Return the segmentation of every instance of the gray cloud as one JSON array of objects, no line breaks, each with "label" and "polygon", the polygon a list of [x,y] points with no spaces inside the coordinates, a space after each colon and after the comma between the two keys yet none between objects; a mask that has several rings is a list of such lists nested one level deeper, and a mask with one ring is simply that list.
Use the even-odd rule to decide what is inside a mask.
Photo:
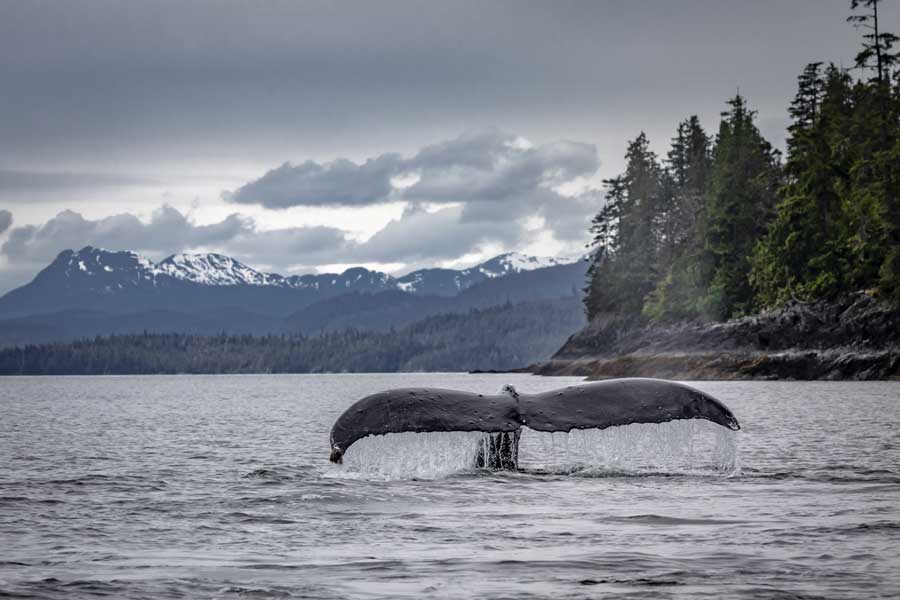
[{"label": "gray cloud", "polygon": [[7,259],[21,263],[42,264],[54,258],[61,250],[91,245],[117,249],[124,249],[158,253],[176,252],[184,249],[197,247],[218,246],[244,232],[252,230],[253,225],[251,221],[237,214],[230,215],[220,222],[209,225],[194,225],[184,214],[169,206],[163,206],[154,212],[149,222],[145,223],[132,214],[124,213],[96,220],[85,219],[81,214],[70,210],[63,211],[40,226],[30,225],[14,228],[10,232],[0,251]]},{"label": "gray cloud", "polygon": [[555,202],[546,202],[541,205],[537,215],[543,218],[546,228],[552,232],[557,240],[570,243],[587,241],[587,230],[590,218],[597,212],[599,207],[603,205],[603,193],[598,190],[592,190],[573,197],[560,198]]},{"label": "gray cloud", "polygon": [[[456,256],[486,241],[506,241],[519,238],[526,217],[542,216],[560,240],[578,238],[572,223],[580,222],[580,237],[584,237],[589,216],[600,205],[594,193],[566,196],[555,191],[559,186],[594,175],[599,167],[596,147],[590,144],[560,141],[534,146],[517,136],[494,128],[462,135],[454,139],[426,146],[406,160],[398,154],[385,154],[360,164],[345,159],[323,164],[310,161],[298,166],[284,164],[227,196],[230,201],[261,204],[266,207],[371,205],[391,201],[405,201],[410,209],[404,219],[391,223],[366,245],[373,257],[361,260],[392,260],[423,259],[416,251],[401,249],[414,246],[415,241],[448,232],[448,243],[455,235],[460,242]],[[428,213],[415,208],[426,205],[462,205],[458,208]],[[401,185],[403,179],[412,184]]]},{"label": "gray cloud", "polygon": [[403,192],[404,199],[423,202],[479,202],[506,201],[518,195],[531,193],[536,189],[559,185],[580,177],[593,175],[599,167],[596,148],[590,144],[560,141],[535,147],[522,147],[519,137],[493,129],[475,134],[468,134],[451,141],[426,147],[405,165],[406,169],[419,174],[420,180]]},{"label": "gray cloud", "polygon": [[518,225],[503,226],[483,221],[463,221],[461,207],[448,207],[431,212],[418,209],[407,210],[400,218],[392,221],[364,242],[351,241],[338,229],[327,227],[298,227],[264,231],[244,232],[228,243],[227,251],[252,264],[280,266],[350,263],[411,263],[431,265],[438,261],[456,258],[475,251],[488,244],[516,245],[522,241],[524,232]]},{"label": "gray cloud", "polygon": [[11,211],[6,210],[0,210],[0,234],[3,234],[12,224],[13,220]]},{"label": "gray cloud", "polygon": [[242,232],[222,248],[225,252],[237,257],[251,265],[267,265],[280,270],[288,269],[296,265],[309,265],[328,264],[344,262],[352,245],[340,229],[322,226],[311,227],[294,227],[275,230]]},{"label": "gray cloud", "polygon": [[285,208],[293,206],[346,206],[375,204],[388,201],[393,189],[390,182],[402,164],[399,155],[386,154],[359,164],[343,158],[322,165],[311,160],[296,166],[286,163],[268,172],[261,178],[243,186],[233,193],[226,193],[224,198],[233,202],[247,204],[258,204],[270,208]]},{"label": "gray cloud", "polygon": [[[385,154],[360,164],[344,159],[322,164],[311,161],[295,166],[286,163],[225,196],[236,203],[258,204],[270,208],[284,208],[292,206],[329,206],[368,205],[400,200],[435,203],[478,202],[504,202],[535,190],[563,184],[576,178],[593,175],[599,167],[596,147],[590,144],[561,141],[534,147],[526,146],[520,137],[494,129],[465,134],[455,139],[425,147],[410,159],[402,159],[399,154]],[[416,178],[415,184],[404,188],[392,187],[392,179],[398,175]]]},{"label": "gray cloud", "polygon": [[493,221],[464,218],[465,207],[453,206],[429,211],[413,206],[365,241],[357,242],[348,239],[342,231],[329,227],[296,227],[264,231],[245,231],[227,243],[223,250],[252,264],[270,265],[277,268],[288,268],[295,265],[310,265],[344,263],[409,263],[431,265],[439,261],[454,259],[480,250],[489,244],[513,247],[527,241],[528,234],[521,223],[508,219],[504,224]]},{"label": "gray cloud", "polygon": [[476,251],[482,246],[489,243],[511,245],[520,241],[523,233],[521,226],[511,223],[507,226],[500,226],[496,223],[483,221],[465,221],[461,219],[463,208],[449,207],[432,212],[418,210],[405,213],[402,218],[391,222],[367,241],[347,249],[347,257],[357,261],[398,262],[423,262],[457,258],[468,253]]},{"label": "gray cloud", "polygon": [[[783,114],[803,65],[813,59],[849,63],[858,46],[858,33],[846,24],[847,0],[795,0],[791,2],[684,0],[677,2],[574,1],[558,3],[524,3],[511,0],[420,3],[412,0],[368,3],[288,2],[250,3],[86,0],[81,2],[0,2],[0,129],[4,134],[0,163],[44,169],[49,164],[187,162],[220,167],[226,161],[273,163],[294,156],[371,156],[388,147],[409,152],[417,146],[459,130],[495,124],[538,138],[568,137],[614,141],[601,149],[604,164],[615,166],[626,138],[645,128],[653,140],[666,143],[677,120],[696,111],[712,128],[723,100],[740,86],[763,116]],[[896,22],[898,7],[884,3],[885,21]],[[759,31],[766,31],[766,44],[759,44]]]}]

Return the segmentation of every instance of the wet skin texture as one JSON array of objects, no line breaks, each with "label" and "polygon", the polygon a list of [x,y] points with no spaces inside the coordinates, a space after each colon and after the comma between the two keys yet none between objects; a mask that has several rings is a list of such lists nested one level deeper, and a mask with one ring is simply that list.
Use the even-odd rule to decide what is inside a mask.
[{"label": "wet skin texture", "polygon": [[476,467],[515,469],[516,465],[519,433],[522,426],[545,432],[597,429],[636,423],[659,423],[680,419],[705,419],[733,430],[741,429],[739,423],[730,410],[715,398],[690,386],[659,379],[629,378],[609,380],[567,387],[537,394],[520,394],[511,386],[505,386],[501,395],[488,395],[437,388],[404,388],[384,391],[363,398],[348,408],[336,421],[331,432],[331,462],[338,464],[351,444],[367,435],[408,432],[479,431],[493,434],[487,447],[476,456]]}]

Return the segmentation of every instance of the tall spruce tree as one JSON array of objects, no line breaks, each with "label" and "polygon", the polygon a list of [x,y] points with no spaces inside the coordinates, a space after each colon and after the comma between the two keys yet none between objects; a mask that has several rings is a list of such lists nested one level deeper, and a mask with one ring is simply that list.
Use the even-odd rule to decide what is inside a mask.
[{"label": "tall spruce tree", "polygon": [[900,56],[893,48],[900,39],[895,34],[885,31],[879,19],[880,0],[851,0],[851,9],[856,12],[847,19],[863,29],[862,48],[856,58],[856,67],[872,72],[872,77],[854,86],[854,115],[847,140],[857,151],[850,173],[851,180],[846,196],[852,234],[849,241],[854,254],[853,285],[858,288],[868,287],[874,283],[885,295],[900,300],[900,171],[900,150],[900,90],[892,82]]},{"label": "tall spruce tree", "polygon": [[890,73],[894,66],[900,62],[900,55],[893,51],[893,47],[900,39],[895,34],[884,31],[879,19],[879,5],[882,0],[851,0],[851,9],[855,13],[847,17],[847,21],[864,30],[862,48],[855,58],[856,67],[874,71],[874,78],[877,83],[883,85],[890,85]]},{"label": "tall spruce tree", "polygon": [[705,310],[715,318],[726,318],[751,313],[753,306],[754,294],[748,279],[750,268],[750,258],[757,240],[764,234],[773,210],[781,172],[778,152],[763,138],[755,124],[755,112],[749,109],[744,98],[739,94],[727,102],[731,109],[723,114],[714,149],[706,214],[707,219],[706,246],[712,258],[712,276],[704,303]]},{"label": "tall spruce tree", "polygon": [[612,267],[619,245],[619,233],[618,226],[625,201],[627,192],[626,180],[624,175],[602,181],[606,188],[605,203],[600,212],[593,218],[590,230],[592,236],[590,262],[587,274],[588,280],[584,301],[588,318],[592,319],[600,313],[614,311],[618,298],[611,284],[614,274]]},{"label": "tall spruce tree", "polygon": [[698,317],[702,312],[701,299],[705,297],[706,287],[710,278],[709,257],[705,250],[706,212],[706,198],[711,159],[710,151],[711,141],[695,115],[679,123],[669,154],[666,167],[673,185],[671,208],[668,214],[670,218],[670,253],[663,256],[658,271],[663,275],[645,301],[642,314],[655,319],[677,319]]},{"label": "tall spruce tree", "polygon": [[656,155],[650,150],[648,137],[643,132],[629,144],[626,154],[626,172],[620,176],[605,182],[607,186],[606,205],[591,224],[594,240],[593,262],[589,270],[588,294],[585,300],[590,319],[602,312],[614,312],[622,316],[635,316],[640,314],[644,298],[654,287],[658,278],[658,258],[662,244],[659,238],[659,215],[666,199],[662,192],[663,170]]},{"label": "tall spruce tree", "polygon": [[785,184],[780,191],[777,213],[768,232],[758,245],[754,254],[751,281],[757,293],[757,305],[761,308],[772,307],[791,299],[810,300],[832,296],[844,290],[850,267],[850,258],[847,245],[847,217],[840,193],[848,184],[849,162],[833,144],[844,136],[852,113],[850,77],[832,64],[823,75],[820,63],[812,63],[806,67],[798,79],[798,91],[789,111],[792,118],[787,143],[788,155],[785,165]]},{"label": "tall spruce tree", "polygon": [[639,311],[645,294],[651,290],[656,279],[656,266],[660,243],[658,236],[658,216],[663,207],[664,199],[661,194],[661,181],[662,171],[656,155],[650,150],[648,137],[643,132],[629,144],[626,154],[627,164],[625,174],[627,191],[619,225],[620,247],[618,260],[628,287],[631,291],[627,304]]},{"label": "tall spruce tree", "polygon": [[891,266],[897,258],[896,248],[900,245],[900,174],[900,155],[897,151],[898,139],[898,104],[896,92],[888,97],[887,112],[884,111],[882,86],[876,83],[857,82],[852,89],[853,112],[839,150],[848,154],[851,160],[847,187],[841,191],[850,230],[849,243],[852,260],[850,283],[856,289],[878,286],[886,290],[897,287],[891,276]]},{"label": "tall spruce tree", "polygon": [[702,217],[705,210],[705,199],[711,162],[711,141],[709,136],[700,124],[698,117],[694,115],[680,123],[667,156],[669,169],[675,180],[676,243],[677,247],[695,243],[702,234],[698,226],[702,224]]}]

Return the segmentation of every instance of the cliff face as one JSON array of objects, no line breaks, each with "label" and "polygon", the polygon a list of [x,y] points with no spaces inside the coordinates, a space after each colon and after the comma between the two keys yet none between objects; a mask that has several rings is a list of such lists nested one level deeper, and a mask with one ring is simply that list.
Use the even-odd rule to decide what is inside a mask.
[{"label": "cliff face", "polygon": [[545,375],[581,375],[595,378],[641,376],[681,379],[838,379],[858,380],[900,378],[900,308],[879,301],[864,293],[857,293],[834,302],[790,303],[779,309],[753,316],[720,323],[685,322],[657,323],[635,320],[625,321],[610,315],[594,319],[586,328],[572,336],[549,362],[533,366],[532,372]]}]

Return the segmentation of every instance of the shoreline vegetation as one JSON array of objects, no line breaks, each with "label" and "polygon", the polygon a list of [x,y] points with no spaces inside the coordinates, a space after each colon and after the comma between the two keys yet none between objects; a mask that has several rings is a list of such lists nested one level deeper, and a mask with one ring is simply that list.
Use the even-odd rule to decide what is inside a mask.
[{"label": "shoreline vegetation", "polygon": [[790,106],[786,157],[762,137],[746,98],[738,94],[728,101],[715,137],[708,134],[694,115],[679,124],[665,159],[655,155],[644,132],[627,145],[625,173],[605,181],[607,203],[592,221],[593,242],[585,301],[589,323],[547,363],[529,369],[540,374],[581,374],[594,377],[648,375],[688,378],[728,378],[868,379],[898,377],[900,278],[900,75],[896,36],[879,29],[877,0],[853,0],[849,20],[862,33],[862,46],[852,69],[812,62],[799,76],[797,93]]}]

